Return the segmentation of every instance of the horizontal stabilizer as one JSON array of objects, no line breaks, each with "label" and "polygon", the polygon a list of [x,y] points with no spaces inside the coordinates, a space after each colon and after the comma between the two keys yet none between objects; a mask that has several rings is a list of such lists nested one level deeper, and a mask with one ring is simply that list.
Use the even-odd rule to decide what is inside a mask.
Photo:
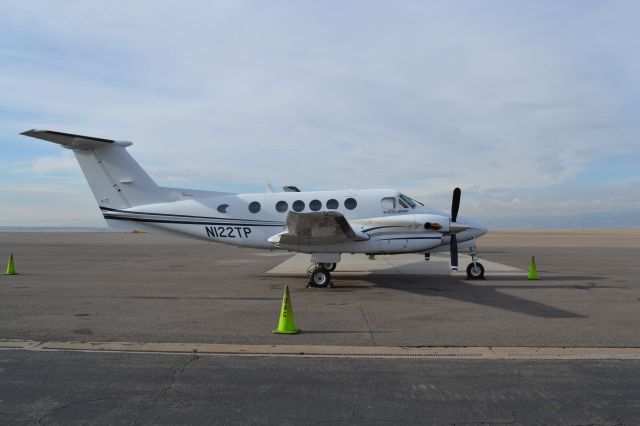
[{"label": "horizontal stabilizer", "polygon": [[34,130],[25,131],[20,134],[55,143],[67,148],[72,149],[86,178],[99,206],[118,209],[170,201],[167,193],[160,189],[152,179],[140,166],[127,151],[126,147],[132,145],[132,142],[119,141],[47,130]]},{"label": "horizontal stabilizer", "polygon": [[109,146],[115,146],[126,147],[132,145],[132,142],[124,141],[119,141],[94,137],[66,133],[47,130],[39,130],[33,129],[20,133],[23,135],[51,142],[56,143],[70,149],[94,149]]}]

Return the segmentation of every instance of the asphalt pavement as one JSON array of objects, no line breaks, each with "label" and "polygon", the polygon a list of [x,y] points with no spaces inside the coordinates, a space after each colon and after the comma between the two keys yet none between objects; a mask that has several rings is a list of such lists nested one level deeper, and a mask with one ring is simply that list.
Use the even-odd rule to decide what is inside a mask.
[{"label": "asphalt pavement", "polygon": [[[152,344],[311,345],[320,351],[337,346],[382,348],[441,347],[485,347],[489,351],[512,346],[524,348],[581,347],[604,351],[640,347],[640,283],[638,279],[639,235],[570,235],[490,234],[478,241],[483,258],[504,268],[480,282],[434,270],[423,272],[419,257],[395,274],[371,271],[334,273],[335,289],[307,289],[305,272],[267,273],[290,259],[293,254],[244,249],[144,234],[0,232],[0,258],[14,253],[18,276],[0,276],[0,340],[58,342],[55,350],[46,350],[46,343],[33,349],[0,349],[0,423],[5,424],[317,424],[640,424],[639,361],[631,359],[500,359],[357,357],[249,356],[131,352],[98,352],[73,349],[73,342],[98,342]],[[274,335],[284,286],[290,286],[296,321],[302,332],[297,335]],[[532,255],[536,256],[540,281],[528,281],[525,273]]]},{"label": "asphalt pavement", "polygon": [[637,425],[640,411],[640,361],[496,361],[323,358],[245,357],[182,355],[0,351],[0,396],[0,424],[229,424],[326,424],[527,425]]}]

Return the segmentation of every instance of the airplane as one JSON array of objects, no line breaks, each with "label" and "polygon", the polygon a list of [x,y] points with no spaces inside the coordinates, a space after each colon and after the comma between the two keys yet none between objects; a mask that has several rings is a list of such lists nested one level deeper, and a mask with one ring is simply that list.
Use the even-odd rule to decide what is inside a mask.
[{"label": "airplane", "polygon": [[276,249],[310,254],[311,262],[309,287],[332,287],[331,275],[344,253],[362,253],[371,257],[385,254],[420,253],[428,262],[431,253],[449,250],[451,270],[458,271],[458,250],[468,249],[472,260],[466,269],[468,279],[484,279],[484,267],[477,259],[476,239],[488,231],[478,220],[458,214],[461,192],[459,188],[454,188],[451,212],[428,207],[399,191],[387,189],[317,191],[300,191],[294,186],[285,187],[285,192],[274,192],[269,184],[267,193],[244,194],[165,187],[158,186],[126,150],[133,142],[92,137],[54,131],[32,129],[20,134],[55,143],[73,151],[86,178],[103,216],[109,226],[117,229],[146,231],[260,249]]}]

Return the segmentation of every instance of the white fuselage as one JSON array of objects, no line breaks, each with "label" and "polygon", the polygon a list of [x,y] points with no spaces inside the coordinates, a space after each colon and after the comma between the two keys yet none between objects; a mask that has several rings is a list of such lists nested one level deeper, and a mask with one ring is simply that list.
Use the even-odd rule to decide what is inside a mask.
[{"label": "white fuselage", "polygon": [[351,190],[304,192],[272,192],[253,194],[238,194],[164,187],[158,186],[127,151],[131,142],[80,135],[50,130],[33,129],[21,133],[26,136],[55,143],[73,151],[104,217],[111,227],[166,233],[245,247],[288,250],[309,253],[316,263],[338,263],[341,253],[365,253],[369,254],[419,252],[451,250],[453,260],[457,261],[457,249],[467,246],[473,248],[475,239],[488,231],[480,222],[457,214],[460,202],[460,189],[456,187],[452,201],[452,213],[427,207],[394,190]]},{"label": "white fuselage", "polygon": [[[445,227],[445,231],[450,219],[449,212],[416,204],[412,206],[400,199],[401,193],[393,190],[341,190],[335,191],[300,192],[272,192],[252,194],[226,194],[203,198],[183,198],[177,201],[143,205],[125,209],[100,208],[110,226],[132,228],[156,232],[161,232],[245,247],[288,250],[309,253],[319,252],[332,253],[365,253],[369,254],[419,252],[427,252],[448,249],[449,239],[447,232],[425,229],[424,222],[435,222]],[[365,237],[360,241],[348,241],[313,247],[301,245],[289,246],[274,243],[268,239],[282,231],[289,211],[301,213],[331,211],[336,211],[344,215],[356,232]],[[458,244],[462,245],[486,233],[486,227],[474,219],[460,215],[457,221],[470,225],[469,229],[457,233]]]}]

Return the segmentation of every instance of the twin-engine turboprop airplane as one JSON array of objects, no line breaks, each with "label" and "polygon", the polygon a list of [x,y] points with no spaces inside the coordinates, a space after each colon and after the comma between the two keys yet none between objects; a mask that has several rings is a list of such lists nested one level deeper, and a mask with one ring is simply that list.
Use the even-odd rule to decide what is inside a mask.
[{"label": "twin-engine turboprop airplane", "polygon": [[480,222],[458,214],[461,192],[459,188],[454,189],[451,212],[431,208],[397,191],[384,189],[301,192],[294,191],[241,194],[162,187],[158,186],[125,149],[133,143],[44,130],[28,130],[23,135],[56,143],[73,150],[108,226],[129,230],[134,229],[219,242],[238,246],[267,249],[279,249],[310,254],[314,267],[310,277],[310,286],[325,287],[331,283],[331,273],[340,261],[342,253],[385,254],[422,253],[428,261],[431,252],[450,250],[451,270],[458,270],[458,249],[469,249],[472,259],[467,268],[467,276],[471,279],[484,278],[484,268],[477,260],[475,240],[488,231]]}]

